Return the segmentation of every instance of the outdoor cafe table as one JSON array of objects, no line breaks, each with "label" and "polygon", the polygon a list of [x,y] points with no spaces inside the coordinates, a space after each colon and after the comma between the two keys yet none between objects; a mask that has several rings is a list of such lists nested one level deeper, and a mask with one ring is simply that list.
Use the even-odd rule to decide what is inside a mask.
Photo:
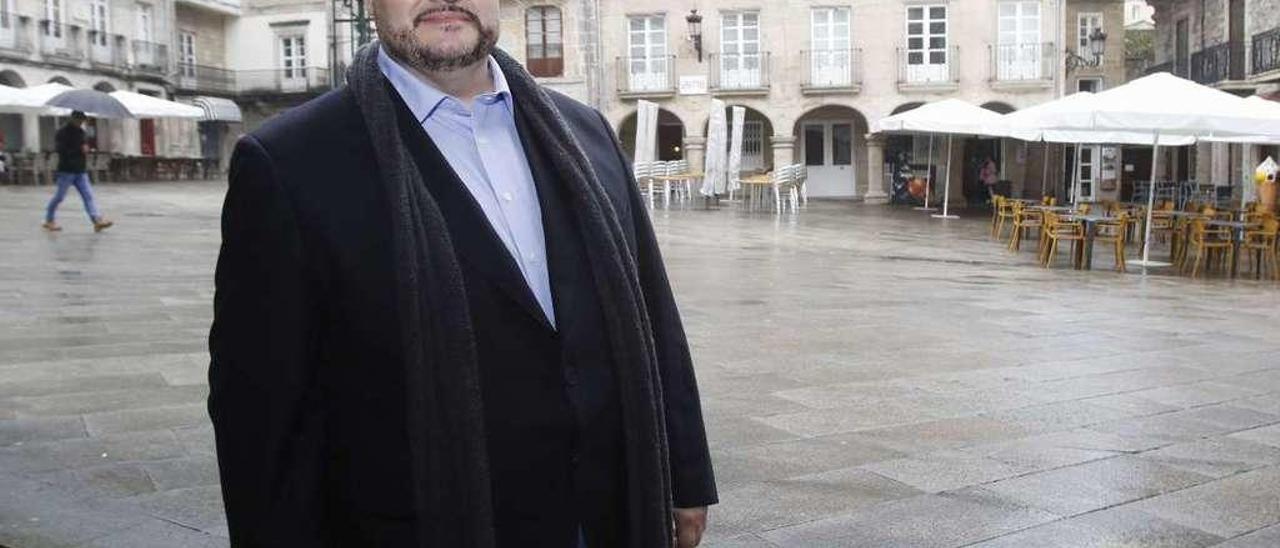
[{"label": "outdoor cafe table", "polygon": [[1119,221],[1119,217],[1094,214],[1067,214],[1060,217],[1067,221],[1079,221],[1084,225],[1085,231],[1085,237],[1081,269],[1088,270],[1092,270],[1092,261],[1094,240],[1098,223]]},{"label": "outdoor cafe table", "polygon": [[759,174],[741,178],[738,182],[748,189],[747,198],[743,203],[749,210],[759,196],[758,192],[765,190],[772,184],[772,180],[771,175],[767,174]]}]

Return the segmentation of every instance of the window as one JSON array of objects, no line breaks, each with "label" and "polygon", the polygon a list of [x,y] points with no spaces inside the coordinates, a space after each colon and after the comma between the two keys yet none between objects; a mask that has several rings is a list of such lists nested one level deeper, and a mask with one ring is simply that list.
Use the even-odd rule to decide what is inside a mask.
[{"label": "window", "polygon": [[1005,1],[998,4],[997,80],[1023,80],[1040,78],[1042,57],[1041,32],[1041,7],[1038,1]]},{"label": "window", "polygon": [[0,0],[0,29],[12,29],[13,25],[14,5],[13,7],[14,0]]},{"label": "window", "polygon": [[1089,36],[1096,30],[1102,30],[1103,21],[1101,13],[1080,13],[1078,16],[1078,22],[1077,53],[1082,56],[1088,55],[1089,50]]},{"label": "window", "polygon": [[672,85],[669,76],[664,15],[644,15],[628,17],[629,55],[628,59],[629,83],[630,91],[652,91],[669,89]]},{"label": "window", "polygon": [[563,71],[563,41],[561,11],[555,6],[533,6],[526,11],[526,53],[528,69],[533,76],[544,77],[561,76]]},{"label": "window", "polygon": [[153,30],[153,8],[150,4],[140,3],[137,6],[137,23],[136,36],[138,40],[145,42],[153,42],[154,33]]},{"label": "window", "polygon": [[943,5],[907,6],[907,79],[911,82],[932,82],[945,81],[949,76],[947,42],[948,38],[947,7]]},{"label": "window", "polygon": [[42,31],[45,36],[56,38],[61,38],[63,35],[63,26],[64,8],[62,0],[45,0],[45,24]]},{"label": "window", "polygon": [[1102,78],[1098,78],[1082,78],[1078,80],[1077,87],[1077,91],[1096,93],[1103,90],[1102,82]]},{"label": "window", "polygon": [[753,88],[762,86],[759,16],[757,12],[751,11],[723,13],[721,19],[721,34],[720,87],[730,89]]},{"label": "window", "polygon": [[838,86],[852,84],[850,25],[850,10],[846,7],[841,8],[814,8],[811,12],[811,84],[819,86]]},{"label": "window", "polygon": [[196,66],[195,37],[194,33],[187,31],[179,31],[178,36],[178,55],[179,71],[181,76],[190,77],[196,77]]},{"label": "window", "polygon": [[307,63],[305,35],[300,34],[280,36],[281,69],[285,79],[305,78],[305,71]]},{"label": "window", "polygon": [[1098,169],[1097,158],[1097,146],[1084,146],[1079,149],[1080,153],[1078,184],[1079,194],[1078,198],[1083,201],[1092,201],[1094,198],[1094,188],[1095,176]]},{"label": "window", "polygon": [[107,0],[92,0],[90,6],[90,41],[94,46],[103,47],[108,46],[108,35],[109,9]]}]

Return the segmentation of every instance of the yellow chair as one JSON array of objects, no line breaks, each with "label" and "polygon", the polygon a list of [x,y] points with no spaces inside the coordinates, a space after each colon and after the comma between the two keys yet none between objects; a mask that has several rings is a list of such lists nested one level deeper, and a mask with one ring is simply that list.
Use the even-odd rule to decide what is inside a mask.
[{"label": "yellow chair", "polygon": [[1058,246],[1061,241],[1072,241],[1072,248],[1073,266],[1079,267],[1079,257],[1085,237],[1083,224],[1079,222],[1070,222],[1062,221],[1056,213],[1045,211],[1044,216],[1044,231],[1046,246],[1041,255],[1041,262],[1046,268],[1050,267],[1057,253]]},{"label": "yellow chair", "polygon": [[[1196,248],[1195,257],[1191,264],[1191,278],[1197,277],[1201,266],[1205,265],[1207,269],[1213,265],[1213,253],[1217,251],[1220,258],[1224,255],[1228,265],[1234,260],[1232,242],[1229,235],[1224,239],[1221,232],[1217,230],[1211,230],[1206,224],[1207,220],[1203,218],[1194,218],[1189,223],[1190,231],[1184,256],[1190,254],[1191,248]],[[1185,263],[1182,268],[1185,270]]]},{"label": "yellow chair", "polygon": [[1274,218],[1268,218],[1262,221],[1260,228],[1253,230],[1246,230],[1241,248],[1250,258],[1255,273],[1261,276],[1268,267],[1274,279],[1280,280],[1280,269],[1276,268],[1280,252],[1277,242],[1280,231],[1280,221]]},{"label": "yellow chair", "polygon": [[1114,221],[1101,221],[1097,223],[1094,239],[1095,243],[1109,243],[1113,244],[1116,268],[1121,272],[1126,272],[1125,263],[1125,254],[1130,228],[1133,224],[1128,212],[1119,212]]},{"label": "yellow chair", "polygon": [[998,239],[1002,238],[1003,229],[1007,222],[1012,222],[1014,215],[1014,206],[1021,203],[1004,197],[999,197],[998,205],[996,206],[992,237]]},{"label": "yellow chair", "polygon": [[1009,250],[1014,251],[1020,251],[1020,242],[1027,236],[1029,231],[1034,229],[1039,232],[1043,232],[1043,216],[1040,212],[1028,210],[1023,204],[1017,203],[1014,208],[1013,229],[1009,246]]}]

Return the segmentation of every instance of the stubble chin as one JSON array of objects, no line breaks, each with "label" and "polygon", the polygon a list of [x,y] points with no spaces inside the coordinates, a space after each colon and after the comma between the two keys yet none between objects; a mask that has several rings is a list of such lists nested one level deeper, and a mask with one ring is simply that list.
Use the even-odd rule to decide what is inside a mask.
[{"label": "stubble chin", "polygon": [[381,37],[382,41],[392,55],[419,70],[434,72],[454,70],[473,65],[488,56],[496,45],[496,31],[477,26],[475,36],[471,39],[450,44],[431,44],[429,39],[418,36],[412,28],[400,29]]}]

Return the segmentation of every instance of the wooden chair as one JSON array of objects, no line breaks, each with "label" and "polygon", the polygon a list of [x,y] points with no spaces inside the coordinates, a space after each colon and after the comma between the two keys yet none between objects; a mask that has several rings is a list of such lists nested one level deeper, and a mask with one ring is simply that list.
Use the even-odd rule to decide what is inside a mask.
[{"label": "wooden chair", "polygon": [[1005,197],[995,193],[992,197],[992,207],[990,223],[991,227],[991,236],[993,239],[996,235],[996,227],[998,223],[999,215],[999,211],[1001,204],[1005,199]]},{"label": "wooden chair", "polygon": [[1020,203],[1003,197],[999,197],[998,203],[995,210],[995,224],[993,227],[993,238],[1001,239],[1006,222],[1012,223],[1014,216],[1014,206]]},{"label": "wooden chair", "polygon": [[1250,258],[1254,272],[1260,276],[1269,268],[1272,276],[1275,280],[1280,280],[1280,271],[1277,264],[1280,257],[1280,248],[1277,242],[1280,231],[1280,221],[1272,217],[1263,220],[1260,228],[1253,230],[1246,230],[1241,248]]},{"label": "wooden chair", "polygon": [[1044,217],[1040,212],[1028,210],[1025,205],[1019,202],[1014,202],[1014,209],[1012,225],[1013,229],[1010,241],[1008,247],[1010,251],[1019,251],[1022,239],[1027,236],[1030,230],[1036,230],[1038,234],[1043,231],[1044,221]]},{"label": "wooden chair", "polygon": [[1050,267],[1057,253],[1058,246],[1061,241],[1068,241],[1072,243],[1073,266],[1079,267],[1079,257],[1085,237],[1084,225],[1079,222],[1064,222],[1056,213],[1045,211],[1044,216],[1044,233],[1046,240],[1046,249],[1042,251],[1041,262],[1046,268]]},{"label": "wooden chair", "polygon": [[1220,259],[1224,254],[1227,261],[1234,261],[1232,242],[1229,235],[1225,239],[1221,237],[1221,232],[1209,229],[1204,218],[1194,218],[1189,222],[1190,230],[1185,255],[1189,255],[1192,247],[1196,250],[1195,256],[1191,264],[1191,278],[1197,277],[1201,266],[1208,262],[1207,268],[1212,266],[1214,253],[1217,252]]},{"label": "wooden chair", "polygon": [[1128,213],[1121,210],[1116,216],[1116,221],[1101,221],[1097,223],[1094,238],[1094,243],[1112,243],[1114,251],[1116,269],[1122,272],[1126,272],[1125,263],[1125,255],[1130,229],[1133,223]]}]

